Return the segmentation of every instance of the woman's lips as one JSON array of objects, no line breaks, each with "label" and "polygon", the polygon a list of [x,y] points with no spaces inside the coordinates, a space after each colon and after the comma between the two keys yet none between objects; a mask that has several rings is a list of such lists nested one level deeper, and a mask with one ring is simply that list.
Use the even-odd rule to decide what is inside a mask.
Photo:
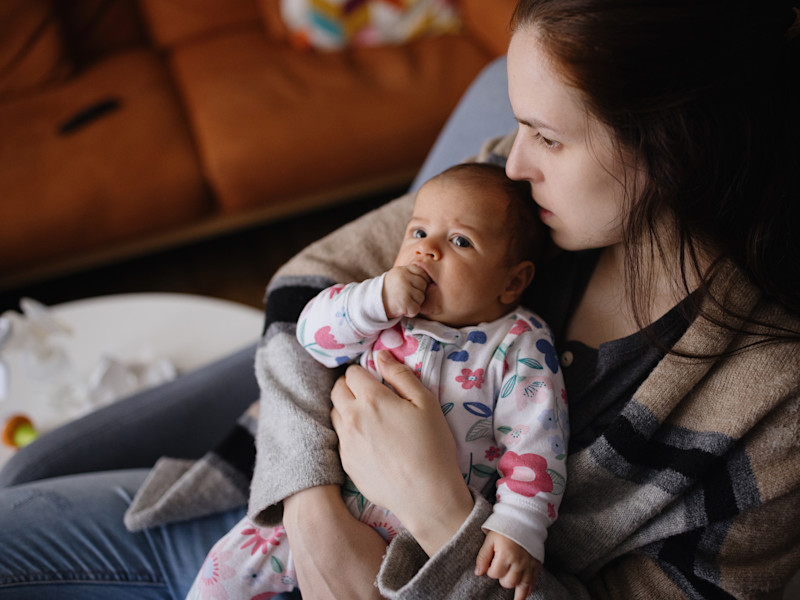
[{"label": "woman's lips", "polygon": [[550,211],[541,207],[539,209],[539,215],[540,219],[543,223],[547,224],[549,220],[553,217],[553,213]]}]

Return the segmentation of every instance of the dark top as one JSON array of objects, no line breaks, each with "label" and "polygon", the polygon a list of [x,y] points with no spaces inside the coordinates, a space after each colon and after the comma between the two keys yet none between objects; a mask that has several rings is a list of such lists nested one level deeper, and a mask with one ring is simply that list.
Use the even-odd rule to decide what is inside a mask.
[{"label": "dark top", "polygon": [[691,319],[687,317],[684,303],[679,304],[646,329],[626,337],[601,344],[597,350],[577,341],[566,339],[567,324],[583,294],[599,257],[599,250],[578,252],[563,252],[537,266],[537,275],[523,301],[549,324],[553,331],[567,390],[571,431],[569,447],[570,453],[586,447],[602,434],[665,354],[664,348],[671,348],[687,329]]}]

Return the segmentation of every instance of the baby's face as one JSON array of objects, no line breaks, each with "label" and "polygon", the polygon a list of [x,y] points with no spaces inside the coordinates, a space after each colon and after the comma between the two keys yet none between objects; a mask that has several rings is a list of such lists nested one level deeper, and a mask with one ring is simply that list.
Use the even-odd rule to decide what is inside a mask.
[{"label": "baby's face", "polygon": [[505,314],[512,307],[500,299],[513,268],[508,263],[508,233],[504,230],[508,201],[500,191],[476,189],[451,178],[446,180],[434,179],[426,183],[417,194],[413,215],[407,227],[405,237],[394,266],[417,265],[427,272],[431,280],[420,312],[421,316],[453,326],[459,327],[491,321]]}]

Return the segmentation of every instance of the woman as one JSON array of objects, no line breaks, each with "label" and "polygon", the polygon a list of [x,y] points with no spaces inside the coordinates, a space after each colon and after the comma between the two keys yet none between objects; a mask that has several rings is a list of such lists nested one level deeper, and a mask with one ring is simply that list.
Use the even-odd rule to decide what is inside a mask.
[{"label": "woman", "polygon": [[[797,91],[775,83],[798,75],[797,53],[784,37],[795,13],[757,3],[540,1],[520,2],[508,55],[509,95],[520,126],[508,155],[507,173],[532,184],[533,197],[557,247],[570,251],[556,258],[552,273],[537,276],[533,288],[560,295],[530,299],[533,307],[557,329],[570,399],[573,438],[569,463],[570,481],[559,520],[551,529],[546,568],[537,592],[542,597],[755,597],[777,592],[798,564],[798,526],[792,507],[800,495],[798,424],[798,248],[790,229],[797,226],[797,120],[789,114]],[[492,580],[473,578],[469,567],[479,544],[486,503],[470,494],[453,463],[450,445],[426,393],[399,365],[389,380],[400,397],[371,381],[355,366],[333,389],[333,417],[345,469],[365,495],[393,510],[411,533],[390,548],[378,576],[380,591],[392,598],[503,597]],[[340,514],[334,489],[317,487],[293,495],[285,501],[287,530],[293,546],[307,549],[298,555],[301,586],[316,596],[357,597],[357,584],[371,582],[382,546]],[[343,557],[334,546],[316,549],[325,540],[347,539],[358,558],[345,583],[337,575]],[[493,149],[495,156],[508,149],[506,139]],[[318,249],[321,265],[333,245]],[[310,523],[307,514],[326,515]],[[363,577],[351,576],[360,564]]]},{"label": "woman", "polygon": [[[569,395],[572,427],[568,488],[548,540],[546,562],[532,598],[757,597],[776,593],[800,564],[800,526],[793,511],[800,497],[800,337],[797,226],[797,121],[797,41],[786,41],[793,13],[761,2],[568,0],[522,0],[517,9],[508,56],[509,92],[520,130],[486,149],[485,160],[507,160],[508,175],[529,181],[542,218],[560,250],[536,276],[529,304],[554,327]],[[334,436],[318,397],[329,380],[297,383],[289,366],[296,358],[290,326],[276,321],[266,335],[257,360],[262,396],[257,464],[250,497],[250,514],[267,522],[282,511],[304,597],[508,598],[501,581],[472,574],[490,502],[466,486],[453,458],[453,442],[438,406],[403,365],[389,364],[383,372],[397,394],[351,366],[332,391]],[[411,206],[408,197],[377,211],[308,249],[277,274],[269,297],[378,273],[387,268]],[[236,510],[217,517],[147,530],[148,546],[131,541],[119,553],[173,547],[166,579],[141,575],[141,597],[169,597],[207,549],[190,547],[185,530],[207,530],[212,541],[242,515]],[[365,496],[395,513],[408,529],[387,549],[378,535],[351,519],[341,500],[337,450],[348,473]],[[34,486],[16,488],[14,515],[31,526],[35,501],[69,509],[79,494],[64,483],[56,500]],[[3,574],[5,582],[20,581],[37,565],[34,552]],[[33,597],[35,586],[0,587],[0,597]],[[14,547],[36,547],[38,537],[18,528]],[[122,498],[139,481],[120,485]],[[80,535],[86,520],[71,524]]]}]

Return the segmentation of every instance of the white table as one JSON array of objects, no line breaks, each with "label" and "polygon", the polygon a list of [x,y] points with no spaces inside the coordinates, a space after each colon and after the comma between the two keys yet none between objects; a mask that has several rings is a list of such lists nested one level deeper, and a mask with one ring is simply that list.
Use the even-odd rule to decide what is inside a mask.
[{"label": "white table", "polygon": [[[263,311],[229,301],[193,295],[165,293],[142,293],[89,298],[50,307],[54,317],[72,330],[70,335],[58,336],[52,340],[64,349],[69,360],[74,378],[85,383],[104,357],[110,357],[123,362],[135,362],[145,356],[167,359],[180,374],[195,369],[256,342],[260,335],[263,322]],[[3,358],[10,370],[9,393],[7,399],[0,402],[0,414],[23,413],[32,419],[38,431],[45,432],[86,413],[87,406],[56,406],[42,397],[36,382],[27,377],[23,357],[17,353],[8,352]],[[0,466],[14,451],[3,445],[0,451]]]}]

